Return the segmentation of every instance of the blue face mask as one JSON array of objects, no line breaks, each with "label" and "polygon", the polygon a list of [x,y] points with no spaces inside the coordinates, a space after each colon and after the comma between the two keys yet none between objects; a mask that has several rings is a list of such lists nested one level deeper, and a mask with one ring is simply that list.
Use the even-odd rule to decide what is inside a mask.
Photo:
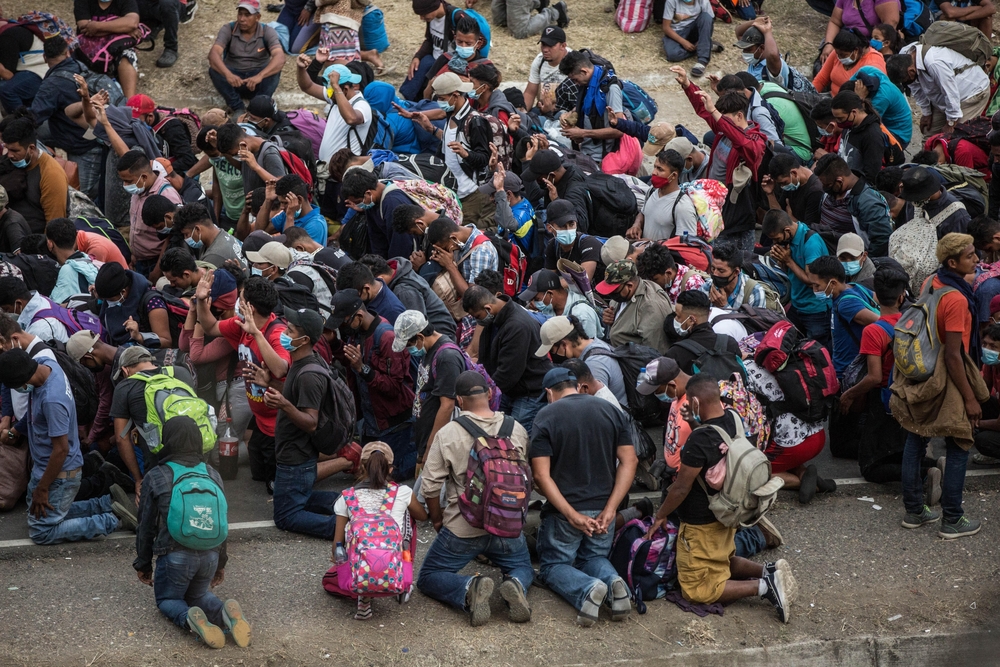
[{"label": "blue face mask", "polygon": [[28,383],[24,387],[20,387],[14,388],[14,392],[15,391],[21,394],[25,394],[25,395],[29,394],[33,391],[34,387]]},{"label": "blue face mask", "polygon": [[570,229],[557,231],[555,236],[558,243],[562,245],[572,245],[575,241],[577,233],[577,229]]},{"label": "blue face mask", "polygon": [[671,402],[673,400],[665,393],[661,394],[654,394],[657,399],[662,402],[667,403]]},{"label": "blue face mask", "polygon": [[832,297],[824,291],[814,291],[814,295],[818,300],[823,301],[830,300]]},{"label": "blue face mask", "polygon": [[438,100],[437,103],[440,109],[447,113],[454,111],[454,105],[447,102],[442,101]]},{"label": "blue face mask", "polygon": [[467,60],[473,57],[475,53],[475,47],[470,47],[456,46],[455,51],[459,57]]},{"label": "blue face mask", "polygon": [[282,332],[279,337],[280,344],[285,350],[289,352],[293,352],[297,350],[301,346],[297,346],[293,345],[293,339],[286,332]]},{"label": "blue face mask", "polygon": [[551,304],[547,305],[540,301],[534,301],[533,303],[538,313],[552,317],[550,316],[555,316],[554,309]]},{"label": "blue face mask", "polygon": [[203,241],[199,240],[200,241],[194,241],[194,239],[189,237],[185,240],[188,246],[194,249],[199,249],[203,247]]},{"label": "blue face mask", "polygon": [[871,38],[870,43],[871,47],[877,51],[881,51],[884,47],[884,43],[882,40],[872,39]]},{"label": "blue face mask", "polygon": [[126,193],[130,195],[137,195],[141,193],[141,188],[136,184],[123,184],[123,188]]},{"label": "blue face mask", "polygon": [[362,203],[356,205],[359,210],[366,211],[372,209],[375,205],[374,201],[367,203],[365,203],[363,198]]},{"label": "blue face mask", "polygon": [[846,274],[849,276],[851,276],[859,273],[861,269],[861,262],[857,260],[853,261],[841,262]]},{"label": "blue face mask", "polygon": [[821,136],[827,137],[831,136],[831,133],[824,128],[820,127],[819,126],[818,131]]},{"label": "blue face mask", "polygon": [[987,348],[982,349],[983,362],[987,365],[992,366],[1000,364],[1000,352],[995,351]]},{"label": "blue face mask", "polygon": [[21,160],[15,161],[11,161],[11,164],[15,167],[20,169],[24,169],[28,166],[28,162],[27,158]]},{"label": "blue face mask", "polygon": [[423,357],[425,354],[425,350],[421,348],[417,348],[416,346],[408,346],[407,349],[411,357],[418,359]]},{"label": "blue face mask", "polygon": [[262,270],[255,267],[251,267],[251,275],[254,276],[262,276]]},{"label": "blue face mask", "polygon": [[791,183],[781,186],[781,189],[786,192],[791,192],[796,191],[799,187],[799,183],[789,182]]}]

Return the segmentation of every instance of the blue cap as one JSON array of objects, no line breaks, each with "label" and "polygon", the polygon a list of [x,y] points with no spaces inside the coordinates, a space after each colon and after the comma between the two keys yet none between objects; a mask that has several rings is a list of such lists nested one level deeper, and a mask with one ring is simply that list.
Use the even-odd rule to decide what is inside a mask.
[{"label": "blue cap", "polygon": [[331,72],[337,72],[339,76],[339,84],[357,84],[361,83],[361,76],[353,72],[346,66],[339,64],[335,64],[323,71],[322,77],[328,84]]},{"label": "blue cap", "polygon": [[[560,366],[556,366],[549,370],[545,375],[543,379],[543,389],[549,389],[559,384],[564,382],[577,380],[576,376],[567,368]],[[540,398],[543,402],[547,401],[547,394],[544,390]]]}]

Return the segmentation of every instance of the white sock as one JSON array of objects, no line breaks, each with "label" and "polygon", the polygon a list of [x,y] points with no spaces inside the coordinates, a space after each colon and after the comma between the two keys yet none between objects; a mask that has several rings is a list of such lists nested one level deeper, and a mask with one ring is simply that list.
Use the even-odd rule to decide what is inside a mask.
[{"label": "white sock", "polygon": [[767,585],[765,580],[762,578],[758,580],[758,596],[762,596],[766,593],[767,589]]}]

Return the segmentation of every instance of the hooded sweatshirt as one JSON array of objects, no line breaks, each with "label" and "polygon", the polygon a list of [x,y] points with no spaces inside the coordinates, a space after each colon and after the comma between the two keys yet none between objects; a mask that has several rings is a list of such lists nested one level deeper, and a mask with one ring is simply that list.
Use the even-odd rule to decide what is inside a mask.
[{"label": "hooded sweatshirt", "polygon": [[424,314],[430,324],[432,324],[437,332],[454,338],[456,331],[456,322],[443,302],[433,290],[425,279],[415,272],[410,261],[402,257],[396,257],[389,260],[388,264],[394,272],[388,282],[388,286],[407,310],[417,310]]},{"label": "hooded sweatshirt", "polygon": [[387,83],[373,80],[364,90],[365,99],[373,109],[379,112],[383,115],[393,131],[393,151],[406,154],[417,154],[421,151],[413,121],[400,116],[392,105],[393,101],[402,105],[401,101],[397,99],[395,88]]},{"label": "hooded sweatshirt", "polygon": [[87,293],[90,286],[94,284],[101,263],[97,263],[81,252],[77,252],[66,261],[60,268],[55,286],[49,296],[55,303],[63,303],[73,294]]}]

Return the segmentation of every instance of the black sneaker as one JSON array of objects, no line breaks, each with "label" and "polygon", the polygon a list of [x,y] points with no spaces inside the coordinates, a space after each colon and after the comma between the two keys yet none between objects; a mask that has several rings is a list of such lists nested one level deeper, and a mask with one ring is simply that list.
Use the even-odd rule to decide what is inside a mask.
[{"label": "black sneaker", "polygon": [[489,577],[477,575],[471,580],[466,597],[466,609],[470,619],[470,626],[475,627],[483,625],[490,619],[490,598],[493,592],[494,586],[493,580]]},{"label": "black sneaker", "polygon": [[268,480],[265,484],[266,491],[268,495],[273,496],[274,494],[274,480]]},{"label": "black sneaker", "polygon": [[167,50],[165,49],[155,64],[159,68],[168,68],[173,66],[178,61],[178,53],[173,50]]},{"label": "black sneaker", "polygon": [[763,578],[767,588],[762,597],[772,603],[778,611],[779,619],[784,623],[788,623],[790,619],[790,605],[787,599],[785,589],[785,571],[776,569],[772,572],[766,572]]},{"label": "black sneaker", "polygon": [[182,5],[179,21],[180,24],[186,24],[192,21],[197,11],[198,7],[197,0],[189,0],[186,4]]},{"label": "black sneaker", "polygon": [[121,485],[116,483],[111,485],[109,489],[109,494],[111,495],[113,502],[116,502],[120,504],[124,507],[136,507],[136,503],[129,496]]},{"label": "black sneaker", "polygon": [[528,603],[524,592],[519,582],[511,577],[505,577],[500,587],[499,591],[502,598],[506,601],[508,608],[508,617],[511,622],[522,623],[530,621],[531,617],[531,609]]},{"label": "black sneaker", "polygon": [[116,466],[110,462],[106,462],[100,466],[100,471],[111,481],[113,485],[117,485],[123,488],[133,488],[134,482],[129,476],[124,473]]},{"label": "black sneaker", "polygon": [[568,14],[568,9],[566,4],[563,0],[552,6],[558,11],[557,27],[564,28],[569,26],[570,20]]},{"label": "black sneaker", "polygon": [[623,621],[627,619],[631,612],[631,601],[625,581],[619,578],[613,581],[609,593],[611,612],[611,620],[617,622]]},{"label": "black sneaker", "polygon": [[941,516],[939,513],[933,511],[925,505],[919,514],[906,513],[901,523],[902,527],[909,529],[915,529],[927,524],[935,522],[939,520]]},{"label": "black sneaker", "polygon": [[640,512],[640,517],[643,518],[651,516],[655,510],[652,500],[649,498],[643,497],[632,505]]},{"label": "black sneaker", "polygon": [[724,50],[724,46],[719,42],[712,40],[712,47],[711,51],[714,53],[722,53]]},{"label": "black sneaker", "polygon": [[974,535],[980,531],[982,523],[978,520],[970,519],[963,515],[961,518],[954,522],[950,522],[942,521],[938,536],[944,539],[955,539]]},{"label": "black sneaker", "polygon": [[814,464],[807,467],[801,479],[798,496],[800,504],[810,504],[815,497],[817,490],[818,471]]}]

